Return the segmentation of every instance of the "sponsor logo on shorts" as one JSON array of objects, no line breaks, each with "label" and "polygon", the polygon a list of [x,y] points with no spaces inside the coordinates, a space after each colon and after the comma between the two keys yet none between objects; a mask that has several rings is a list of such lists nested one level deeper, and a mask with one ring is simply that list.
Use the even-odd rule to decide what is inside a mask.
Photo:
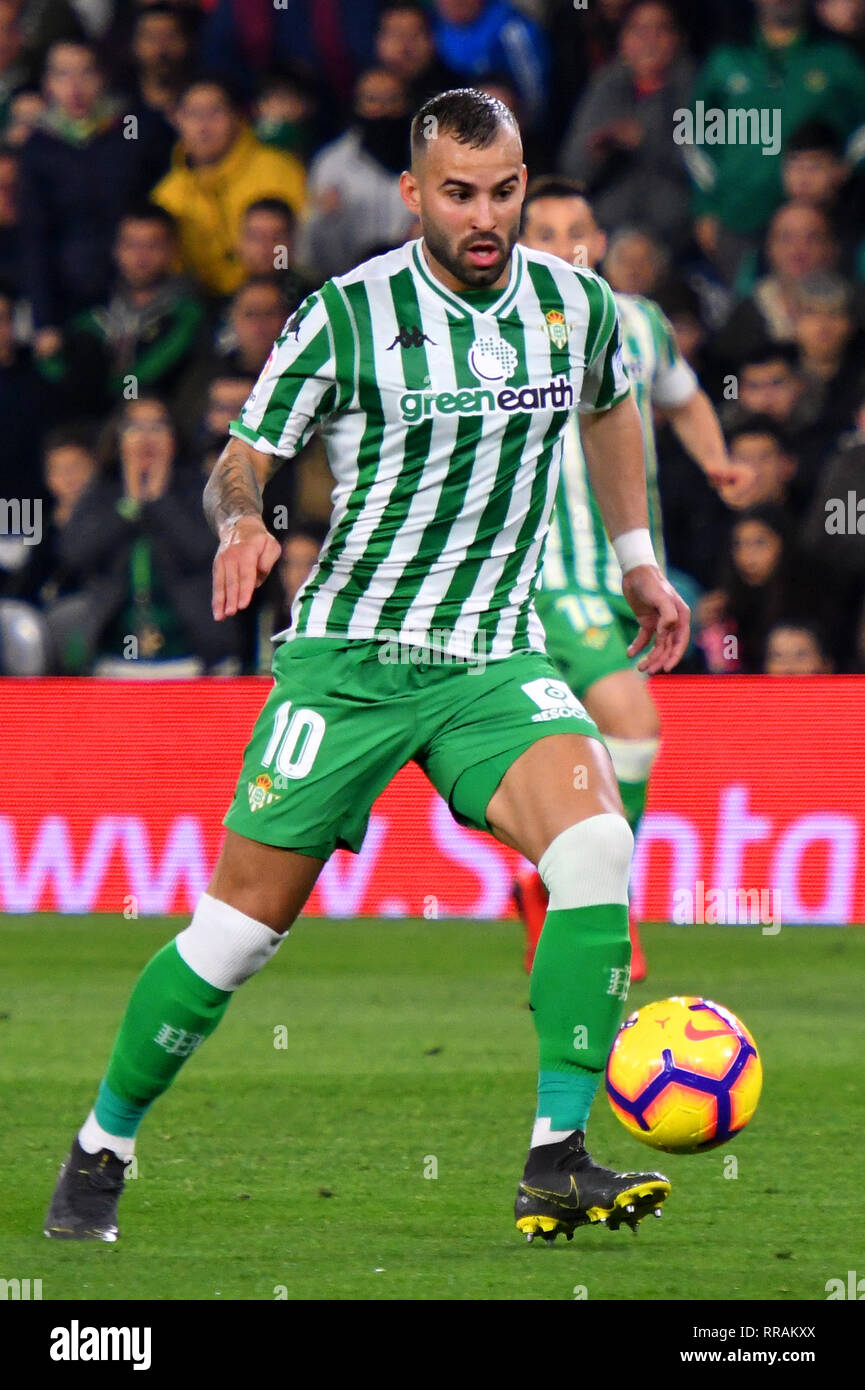
[{"label": "sponsor logo on shorts", "polygon": [[273,780],[266,774],[261,774],[253,781],[248,782],[248,792],[250,811],[254,812],[281,799],[280,794],[272,792]]},{"label": "sponsor logo on shorts", "polygon": [[585,708],[563,680],[539,678],[524,684],[521,688],[534,703],[539,706],[539,713],[531,715],[531,722],[543,722],[565,718],[576,718],[586,722],[592,722]]}]

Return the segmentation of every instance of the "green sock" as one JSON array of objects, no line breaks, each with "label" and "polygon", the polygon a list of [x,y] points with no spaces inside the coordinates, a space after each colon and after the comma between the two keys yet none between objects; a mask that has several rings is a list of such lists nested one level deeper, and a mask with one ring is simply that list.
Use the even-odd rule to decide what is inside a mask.
[{"label": "green sock", "polygon": [[231,992],[217,989],[198,976],[181,957],[173,940],[149,961],[133,989],[94,1108],[98,1124],[111,1134],[133,1137],[148,1106],[169,1087],[186,1058],[216,1029],[231,998]]},{"label": "green sock", "polygon": [[530,1000],[539,1043],[538,1117],[548,1117],[551,1131],[585,1130],[589,1111],[604,1071],[607,1057],[620,1021],[623,1001],[627,996],[630,950],[627,907],[619,903],[548,911],[534,962],[530,986]]},{"label": "green sock", "polygon": [[647,796],[648,778],[637,782],[630,782],[619,779],[618,784],[626,818],[635,838],[637,834],[638,827],[644,813]]}]

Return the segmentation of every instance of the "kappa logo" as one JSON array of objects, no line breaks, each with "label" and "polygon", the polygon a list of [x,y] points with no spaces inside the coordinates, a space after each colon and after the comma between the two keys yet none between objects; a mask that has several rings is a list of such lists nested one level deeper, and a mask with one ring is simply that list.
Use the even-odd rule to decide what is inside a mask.
[{"label": "kappa logo", "polygon": [[392,350],[398,346],[403,349],[422,348],[425,341],[435,347],[436,343],[417,326],[407,327],[400,324],[399,331],[387,350]]},{"label": "kappa logo", "polygon": [[507,381],[515,372],[518,362],[518,354],[515,348],[505,340],[488,336],[474,339],[468,353],[468,365],[475,376],[484,381]]}]

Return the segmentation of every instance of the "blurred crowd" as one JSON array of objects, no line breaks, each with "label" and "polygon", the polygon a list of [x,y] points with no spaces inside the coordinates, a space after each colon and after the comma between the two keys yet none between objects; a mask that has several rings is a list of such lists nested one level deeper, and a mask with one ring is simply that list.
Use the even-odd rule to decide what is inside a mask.
[{"label": "blurred crowd", "polygon": [[[201,487],[286,318],[323,280],[420,233],[398,194],[411,114],[435,91],[472,84],[503,98],[521,120],[530,175],[559,173],[582,181],[610,244],[602,270],[616,290],[655,298],[720,414],[732,459],[748,465],[734,484],[712,488],[659,416],[660,481],[668,562],[696,614],[686,669],[721,673],[865,672],[865,88],[865,0],[395,0],[0,0],[0,672],[129,675],[255,672],[270,669],[270,635],[279,630],[325,536],[331,481],[317,440],[264,486],[265,518],[283,545],[283,559],[247,614],[218,625],[210,615],[210,571],[215,543],[201,512]],[[711,140],[706,121],[734,106],[768,114],[749,140]]]}]

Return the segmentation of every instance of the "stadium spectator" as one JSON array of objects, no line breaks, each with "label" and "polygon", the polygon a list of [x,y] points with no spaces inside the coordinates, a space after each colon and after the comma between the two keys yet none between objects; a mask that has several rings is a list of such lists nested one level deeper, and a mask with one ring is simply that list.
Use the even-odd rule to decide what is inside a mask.
[{"label": "stadium spectator", "polygon": [[40,125],[45,109],[45,102],[40,90],[36,88],[22,88],[12,95],[8,103],[6,123],[2,133],[5,146],[16,149],[26,143],[32,134]]},{"label": "stadium spectator", "polygon": [[375,38],[375,57],[378,64],[393,74],[406,88],[410,112],[414,112],[428,99],[438,93],[461,85],[461,78],[444,63],[437,53],[431,11],[418,0],[387,0],[380,13]]},{"label": "stadium spectator", "polygon": [[756,244],[782,196],[780,160],[764,151],[783,149],[784,140],[808,120],[819,118],[831,123],[845,142],[861,126],[865,109],[865,66],[847,44],[825,35],[808,18],[808,0],[755,0],[756,24],[744,43],[719,45],[709,55],[695,85],[692,107],[697,114],[699,102],[704,112],[720,111],[727,122],[730,110],[743,106],[743,93],[747,98],[747,109],[767,113],[772,126],[755,139],[727,139],[722,143],[685,146],[697,187],[695,232],[705,252],[731,281],[744,252]]},{"label": "stadium spectator", "polygon": [[20,170],[21,218],[28,231],[22,245],[22,282],[33,309],[36,353],[41,356],[57,352],[62,325],[74,314],[103,300],[110,286],[111,250],[118,218],[132,200],[144,196],[159,174],[159,134],[145,117],[139,118],[134,139],[116,100],[107,93],[94,50],[83,43],[56,43],[47,55],[44,83],[47,106],[40,126],[22,146]]},{"label": "stadium spectator", "polygon": [[310,214],[302,229],[300,259],[321,280],[342,273],[358,263],[372,246],[401,244],[414,225],[414,218],[403,203],[399,190],[399,175],[409,162],[408,141],[409,112],[405,88],[391,72],[373,67],[362,74],[357,83],[353,120],[344,134],[323,149],[312,162],[309,174]]},{"label": "stadium spectator", "polygon": [[0,496],[7,499],[23,495],[40,497],[41,448],[43,435],[54,423],[57,415],[56,393],[35,367],[30,348],[16,343],[14,332],[14,296],[11,289],[0,286],[0,439]]},{"label": "stadium spectator", "polygon": [[13,0],[0,0],[0,137],[4,137],[9,118],[10,103],[16,91],[30,81],[33,75],[30,64],[25,60],[23,52],[23,38],[20,19],[20,5]]},{"label": "stadium spectator", "polygon": [[793,340],[795,328],[795,291],[800,281],[816,271],[835,269],[839,259],[839,248],[826,212],[812,205],[801,203],[786,203],[772,216],[766,238],[766,254],[768,273],[758,280],[752,293],[738,302],[715,342],[719,356],[733,364],[767,341],[788,341]]},{"label": "stadium spectator", "polygon": [[242,218],[236,250],[246,278],[264,275],[275,276],[279,281],[289,314],[316,287],[296,265],[297,219],[288,204],[279,199],[261,199],[249,205]]},{"label": "stadium spectator", "polygon": [[298,213],[304,204],[304,171],[297,159],[260,143],[253,134],[228,86],[205,77],[188,84],[175,112],[180,138],[173,155],[172,168],[152,192],[153,200],[171,212],[179,223],[183,266],[207,291],[221,296],[235,292],[245,275],[235,249],[244,211],[252,202],[269,197],[284,199]]},{"label": "stadium spectator", "polygon": [[539,25],[506,0],[435,0],[437,19],[435,30],[436,45],[441,59],[452,70],[463,77],[463,85],[473,85],[493,72],[508,76],[519,95],[526,129],[530,131],[542,122],[548,89],[550,60],[546,37]]},{"label": "stadium spectator", "polygon": [[844,273],[865,281],[865,181],[844,155],[843,143],[834,128],[826,121],[807,122],[792,135],[786,149],[782,169],[782,178],[785,195],[789,200],[818,207],[828,215],[840,249],[840,266]]},{"label": "stadium spectator", "polygon": [[649,229],[642,227],[621,227],[612,234],[603,263],[603,273],[616,292],[652,297],[669,270],[670,258],[666,247]]},{"label": "stadium spectator", "polygon": [[675,248],[684,245],[690,234],[690,183],[681,148],[670,139],[676,110],[686,107],[694,75],[694,66],[683,50],[682,35],[672,7],[663,0],[639,0],[626,14],[620,33],[618,58],[598,71],[576,106],[557,161],[562,172],[585,182],[602,226],[611,227],[638,222],[645,225]]},{"label": "stadium spectator", "polygon": [[252,95],[258,78],[277,67],[284,71],[296,64],[319,75],[330,98],[329,105],[339,113],[347,106],[356,77],[370,62],[379,0],[291,0],[290,7],[274,5],[273,0],[215,0],[202,31],[200,54],[203,67],[241,85],[248,95]]},{"label": "stadium spectator", "polygon": [[204,350],[191,360],[178,386],[174,402],[174,413],[182,436],[189,444],[198,443],[200,425],[211,383],[218,378],[241,376],[255,381],[286,320],[288,310],[278,276],[255,276],[240,287],[231,302],[225,328],[214,346]]},{"label": "stadium spectator", "polygon": [[820,23],[835,36],[854,48],[861,58],[865,59],[865,0],[815,0],[815,14]]},{"label": "stadium spectator", "polygon": [[851,287],[840,275],[825,272],[819,272],[802,280],[797,288],[794,300],[794,334],[800,356],[800,369],[815,398],[827,432],[838,434],[852,426],[865,357],[865,333],[856,318]]},{"label": "stadium spectator", "polygon": [[129,63],[127,72],[118,79],[117,85],[127,92],[139,103],[170,120],[179,96],[188,77],[192,58],[192,36],[187,11],[167,3],[155,3],[139,8],[134,16],[129,45]]},{"label": "stadium spectator", "polygon": [[306,166],[320,142],[319,132],[320,108],[319,96],[312,81],[299,72],[269,74],[262,80],[254,106],[254,128],[257,138],[263,143],[295,156]]},{"label": "stadium spectator", "polygon": [[201,511],[199,477],[176,467],[176,439],[169,414],[158,398],[144,396],[123,406],[110,421],[104,446],[106,469],[81,498],[60,538],[60,560],[82,593],[77,628],[66,628],[63,665],[68,667],[73,636],[78,642],[77,660],[97,674],[137,677],[199,674],[213,669],[236,654],[237,632],[234,623],[215,624],[210,611],[210,583],[214,541]]},{"label": "stadium spectator", "polygon": [[789,521],[780,507],[765,503],[751,508],[734,521],[720,568],[719,587],[703,597],[697,605],[698,639],[710,670],[725,673],[756,673],[762,671],[767,634],[780,618],[802,613],[806,607],[801,562],[794,549]]},{"label": "stadium spectator", "polygon": [[297,521],[285,535],[282,542],[282,554],[278,567],[278,572],[281,589],[281,606],[275,616],[274,633],[290,626],[290,610],[297,593],[312,571],[327,533],[327,526],[322,522],[314,520]]},{"label": "stadium spectator", "polygon": [[796,472],[796,460],[785,432],[770,415],[748,417],[737,423],[727,436],[729,456],[737,464],[746,466],[749,472],[738,475],[734,482],[722,483],[718,489],[721,499],[728,508],[738,512],[767,503],[783,506],[787,502],[791,482]]},{"label": "stadium spectator", "polygon": [[822,636],[815,625],[797,621],[781,621],[773,626],[767,634],[763,670],[764,674],[780,676],[796,676],[830,674],[833,670],[833,665],[825,649]]},{"label": "stadium spectator", "polygon": [[60,537],[80,499],[97,474],[98,464],[92,430],[87,425],[58,426],[46,435],[44,443],[44,489],[48,502],[48,516],[43,522],[38,543],[25,548],[23,565],[0,582],[0,593],[5,597],[24,600],[43,608],[72,591],[73,587],[61,561],[59,551]]},{"label": "stadium spectator", "polygon": [[0,146],[0,283],[18,287],[21,275],[21,233],[18,200],[18,184],[19,162],[17,151],[10,147]]},{"label": "stadium spectator", "polygon": [[128,399],[143,388],[163,392],[172,392],[194,348],[204,319],[204,307],[187,279],[172,273],[178,250],[177,223],[162,207],[146,203],[121,218],[114,250],[118,279],[107,303],[82,312],[64,331],[62,350],[55,357],[43,359],[43,372],[63,390],[66,413],[96,415],[106,412],[121,398]]},{"label": "stadium spectator", "polygon": [[803,533],[805,547],[827,576],[841,611],[857,610],[865,594],[865,432],[865,377],[860,383],[858,406],[854,415],[855,428],[840,440],[836,451],[829,456],[815,486]]}]

